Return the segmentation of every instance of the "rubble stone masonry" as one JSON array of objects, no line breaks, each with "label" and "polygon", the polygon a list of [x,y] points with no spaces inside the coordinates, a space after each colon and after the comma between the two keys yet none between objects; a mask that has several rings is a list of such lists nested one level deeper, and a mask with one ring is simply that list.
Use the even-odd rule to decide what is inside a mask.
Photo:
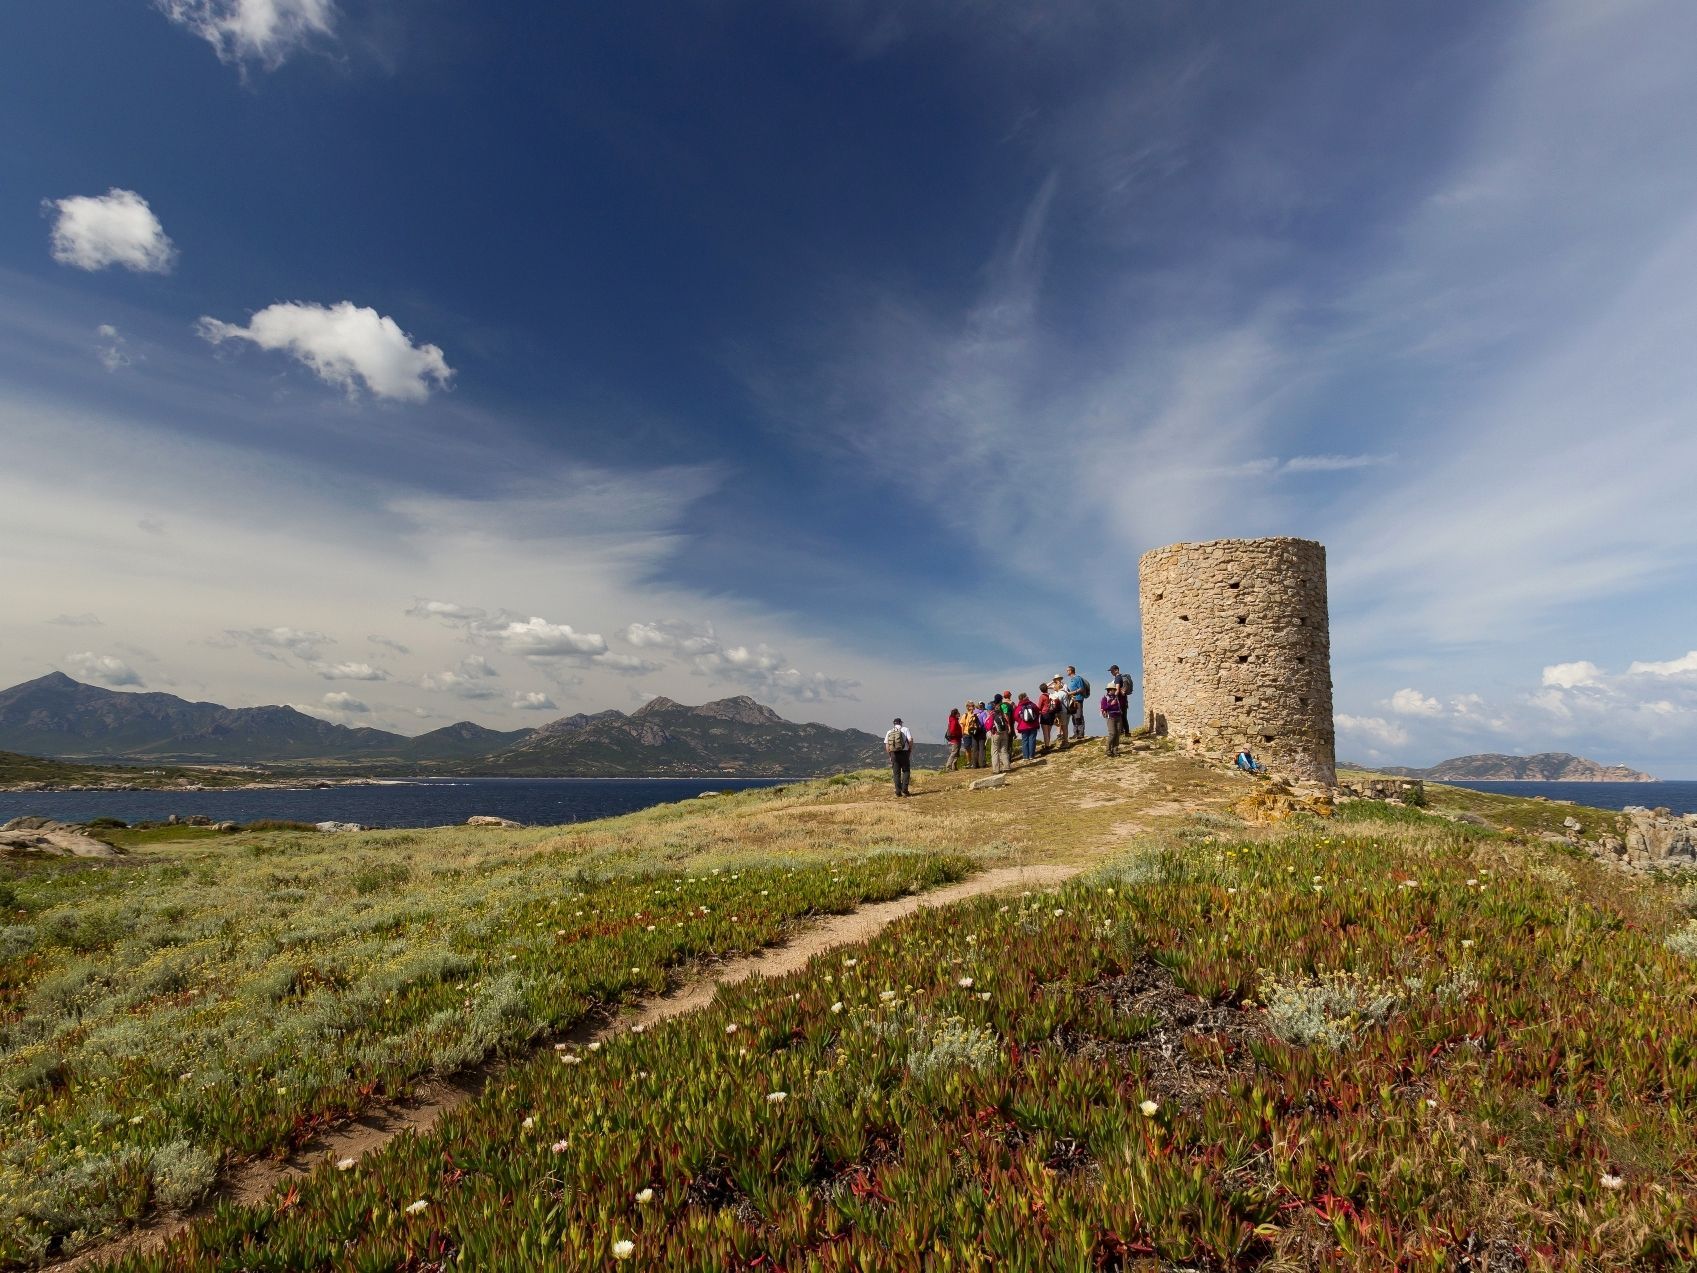
[{"label": "rubble stone masonry", "polygon": [[1245,745],[1278,776],[1304,782],[1336,783],[1325,547],[1316,541],[1280,537],[1176,544],[1146,552],[1139,565],[1143,639],[1143,693],[1150,731],[1173,738],[1181,747],[1227,762]]}]

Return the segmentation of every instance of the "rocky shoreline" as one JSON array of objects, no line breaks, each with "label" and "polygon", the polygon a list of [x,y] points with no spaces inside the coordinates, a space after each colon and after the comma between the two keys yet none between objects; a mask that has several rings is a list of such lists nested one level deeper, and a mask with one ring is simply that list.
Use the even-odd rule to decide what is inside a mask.
[{"label": "rocky shoreline", "polygon": [[153,783],[120,782],[68,783],[47,780],[0,784],[0,793],[52,792],[57,793],[158,791],[192,793],[217,791],[310,790],[355,787],[411,785],[410,780],[361,777],[342,778],[287,778],[255,780],[241,783],[200,783],[188,780]]}]

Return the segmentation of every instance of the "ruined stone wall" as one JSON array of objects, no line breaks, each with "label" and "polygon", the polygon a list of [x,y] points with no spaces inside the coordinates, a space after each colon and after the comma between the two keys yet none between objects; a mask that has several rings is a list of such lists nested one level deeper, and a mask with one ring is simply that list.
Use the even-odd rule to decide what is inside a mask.
[{"label": "ruined stone wall", "polygon": [[1181,746],[1227,762],[1245,745],[1277,775],[1299,781],[1335,783],[1335,749],[1324,545],[1314,541],[1283,537],[1176,544],[1146,552],[1140,562],[1140,597],[1143,632],[1143,694],[1151,732],[1171,737]]}]

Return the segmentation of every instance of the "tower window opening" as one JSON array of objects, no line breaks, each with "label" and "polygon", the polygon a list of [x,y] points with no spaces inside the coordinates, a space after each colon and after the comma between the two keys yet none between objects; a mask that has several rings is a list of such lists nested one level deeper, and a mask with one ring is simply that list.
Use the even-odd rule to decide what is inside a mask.
[{"label": "tower window opening", "polygon": [[1241,654],[1237,656],[1237,662],[1240,664],[1246,664],[1249,660],[1249,655],[1245,654]]},{"label": "tower window opening", "polygon": [[1182,614],[1179,617],[1180,621],[1189,622],[1189,616]]},{"label": "tower window opening", "polygon": [[1240,588],[1240,582],[1234,581],[1227,584],[1228,588],[1234,590]]},{"label": "tower window opening", "polygon": [[1233,695],[1233,703],[1241,703],[1243,700],[1243,695]]},{"label": "tower window opening", "polygon": [[1239,625],[1246,625],[1247,619],[1245,615],[1238,615],[1235,622]]},{"label": "tower window opening", "polygon": [[1270,744],[1275,741],[1275,736],[1270,734],[1263,734],[1261,737],[1263,743]]}]

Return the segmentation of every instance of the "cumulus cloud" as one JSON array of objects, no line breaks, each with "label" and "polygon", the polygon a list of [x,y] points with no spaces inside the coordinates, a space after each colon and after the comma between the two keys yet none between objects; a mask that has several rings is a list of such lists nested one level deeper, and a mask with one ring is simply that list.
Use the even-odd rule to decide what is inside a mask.
[{"label": "cumulus cloud", "polygon": [[371,710],[367,704],[348,692],[334,691],[325,694],[322,699],[324,707],[333,712],[359,714],[367,713]]},{"label": "cumulus cloud", "polygon": [[1343,738],[1363,741],[1375,747],[1393,747],[1405,745],[1409,739],[1407,730],[1395,723],[1378,716],[1363,716],[1340,713],[1335,715],[1335,726]]},{"label": "cumulus cloud", "polygon": [[114,656],[88,651],[66,654],[66,662],[76,677],[84,681],[111,687],[130,686],[143,686],[142,677],[127,664]]},{"label": "cumulus cloud", "polygon": [[1394,691],[1387,704],[1394,714],[1409,716],[1438,717],[1444,715],[1444,707],[1437,699],[1426,695],[1413,688],[1405,688]]},{"label": "cumulus cloud", "polygon": [[859,681],[816,673],[805,673],[790,664],[782,653],[765,644],[723,647],[697,655],[691,660],[694,671],[710,679],[742,685],[758,694],[804,701],[857,698]]},{"label": "cumulus cloud", "polygon": [[678,620],[663,620],[647,623],[632,623],[624,630],[623,639],[634,647],[673,650],[686,655],[707,653],[719,647],[711,625],[691,625]]},{"label": "cumulus cloud", "polygon": [[233,64],[255,62],[273,69],[310,40],[331,36],[337,11],[333,0],[156,0],[158,8],[169,18],[211,44],[221,61]]},{"label": "cumulus cloud", "polygon": [[57,213],[51,235],[51,256],[61,264],[91,271],[115,265],[142,273],[166,273],[171,269],[177,251],[145,199],[135,192],[114,187],[103,196],[73,196],[49,201],[45,206]]},{"label": "cumulus cloud", "polygon": [[331,664],[320,663],[314,668],[322,678],[332,680],[379,681],[390,679],[388,672],[364,662],[340,662]]},{"label": "cumulus cloud", "polygon": [[319,632],[297,629],[287,626],[227,629],[220,645],[244,644],[262,657],[278,661],[286,653],[305,660],[315,661],[322,646],[334,643],[333,638]]},{"label": "cumulus cloud", "polygon": [[448,601],[417,598],[405,613],[410,617],[435,619],[454,624],[469,624],[483,621],[488,615],[484,609]]},{"label": "cumulus cloud", "polygon": [[574,658],[583,659],[606,653],[607,645],[601,634],[576,632],[570,624],[555,624],[537,615],[524,620],[495,621],[480,628],[481,634],[496,642],[507,652],[533,658]]},{"label": "cumulus cloud", "polygon": [[128,350],[126,340],[114,325],[102,324],[97,329],[98,342],[96,346],[96,355],[102,366],[110,373],[114,373],[133,364],[134,360]]},{"label": "cumulus cloud", "polygon": [[537,691],[516,693],[510,704],[513,709],[520,710],[558,710],[553,699],[545,693]]},{"label": "cumulus cloud", "polygon": [[499,697],[500,691],[486,682],[499,677],[499,672],[482,656],[473,654],[463,658],[455,669],[426,675],[419,680],[420,687],[432,691],[449,693],[462,699],[483,700]]},{"label": "cumulus cloud", "polygon": [[1541,682],[1544,686],[1565,689],[1599,685],[1603,674],[1602,669],[1592,662],[1582,660],[1551,665],[1543,668]]},{"label": "cumulus cloud", "polygon": [[1680,657],[1665,661],[1635,661],[1630,664],[1628,670],[1628,676],[1681,677],[1697,675],[1697,650],[1693,650]]},{"label": "cumulus cloud", "polygon": [[297,302],[279,302],[256,312],[246,327],[203,316],[197,325],[198,334],[215,345],[231,340],[246,341],[266,350],[285,352],[304,364],[323,380],[354,396],[360,384],[375,397],[416,403],[426,401],[433,389],[446,388],[453,374],[439,346],[416,343],[392,318],[378,314],[376,310],[344,301],[331,306]]},{"label": "cumulus cloud", "polygon": [[102,622],[94,613],[86,612],[74,615],[63,613],[48,621],[52,624],[62,626],[103,626]]}]

